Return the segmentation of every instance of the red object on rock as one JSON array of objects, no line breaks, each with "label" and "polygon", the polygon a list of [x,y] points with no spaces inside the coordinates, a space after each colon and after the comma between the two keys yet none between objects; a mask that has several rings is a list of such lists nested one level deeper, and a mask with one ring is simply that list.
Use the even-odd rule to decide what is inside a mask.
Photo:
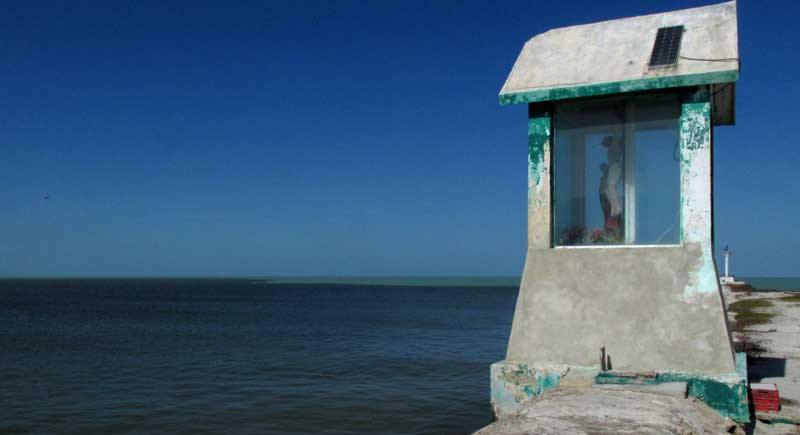
[{"label": "red object on rock", "polygon": [[776,384],[760,383],[750,383],[750,389],[756,413],[757,412],[768,412],[777,413],[780,409],[780,405],[779,392]]}]

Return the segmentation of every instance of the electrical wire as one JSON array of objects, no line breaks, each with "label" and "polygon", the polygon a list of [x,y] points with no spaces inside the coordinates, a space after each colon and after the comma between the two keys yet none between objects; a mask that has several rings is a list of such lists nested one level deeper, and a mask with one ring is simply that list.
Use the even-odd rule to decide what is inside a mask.
[{"label": "electrical wire", "polygon": [[739,59],[737,58],[723,58],[717,59],[701,58],[697,58],[682,56],[680,56],[681,59],[693,61],[698,61],[719,62],[730,62],[739,61]]}]

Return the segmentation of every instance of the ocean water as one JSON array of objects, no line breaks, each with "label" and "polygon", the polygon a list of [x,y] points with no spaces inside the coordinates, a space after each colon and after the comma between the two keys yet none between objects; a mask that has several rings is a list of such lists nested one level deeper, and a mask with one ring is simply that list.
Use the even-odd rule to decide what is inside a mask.
[{"label": "ocean water", "polygon": [[517,293],[516,280],[457,281],[398,283],[295,282],[236,279],[135,280],[0,280],[0,433],[131,434],[164,433],[209,434],[304,433],[465,434],[490,423],[488,365],[504,357]]},{"label": "ocean water", "polygon": [[800,277],[736,277],[738,279],[746,282],[755,288],[763,290],[800,291]]}]

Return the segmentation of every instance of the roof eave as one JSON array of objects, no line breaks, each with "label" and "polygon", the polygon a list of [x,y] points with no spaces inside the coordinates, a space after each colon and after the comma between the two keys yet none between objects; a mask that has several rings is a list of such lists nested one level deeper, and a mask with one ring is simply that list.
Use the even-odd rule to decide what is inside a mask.
[{"label": "roof eave", "polygon": [[632,80],[614,82],[598,83],[542,88],[521,91],[501,92],[499,96],[500,105],[504,105],[539,102],[587,97],[672,88],[734,82],[739,79],[739,69],[735,69],[700,73],[671,76],[648,77]]}]

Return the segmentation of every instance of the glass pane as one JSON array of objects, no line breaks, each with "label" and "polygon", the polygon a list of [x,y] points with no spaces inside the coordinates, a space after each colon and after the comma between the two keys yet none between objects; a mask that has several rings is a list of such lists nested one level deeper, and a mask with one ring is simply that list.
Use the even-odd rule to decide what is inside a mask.
[{"label": "glass pane", "polygon": [[561,103],[556,106],[554,156],[554,241],[557,246],[584,245],[659,244],[677,244],[679,240],[679,182],[678,127],[680,107],[676,95],[651,95],[638,97]]}]

